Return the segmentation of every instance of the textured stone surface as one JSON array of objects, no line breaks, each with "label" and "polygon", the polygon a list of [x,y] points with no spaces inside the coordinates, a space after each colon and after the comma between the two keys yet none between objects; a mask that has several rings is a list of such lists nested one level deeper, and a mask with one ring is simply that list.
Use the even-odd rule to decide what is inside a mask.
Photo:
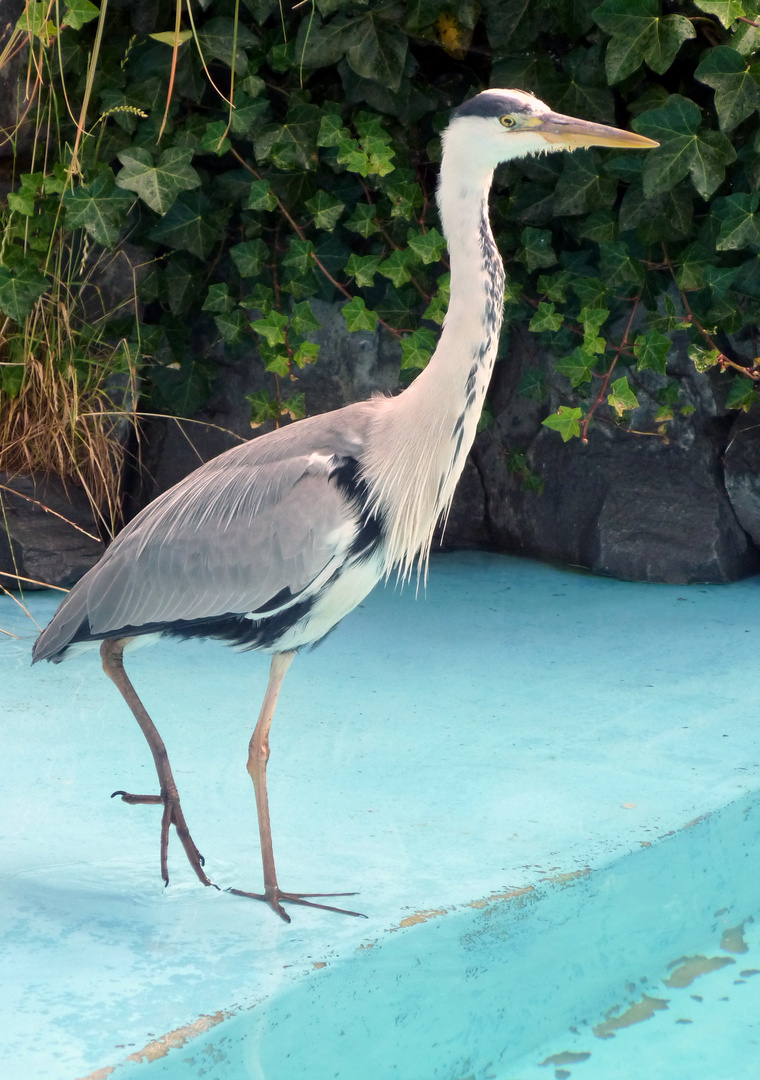
[{"label": "textured stone surface", "polygon": [[[105,549],[104,543],[93,538],[99,534],[90,505],[83,491],[72,486],[66,489],[54,479],[21,477],[10,478],[0,473],[0,504],[4,513],[0,529],[0,582],[10,589],[15,585],[14,574],[34,581],[69,588],[98,561]],[[23,589],[39,587],[23,581]]]},{"label": "textured stone surface", "polygon": [[[540,421],[563,401],[561,376],[554,375],[531,335],[512,334],[509,359],[497,365],[492,393],[494,425],[478,437],[472,454],[485,491],[486,528],[490,546],[576,565],[598,573],[630,580],[673,582],[736,580],[759,569],[760,559],[744,522],[740,522],[724,485],[722,459],[728,432],[725,411],[707,375],[697,373],[677,348],[669,370],[682,376],[684,403],[694,406],[693,415],[678,415],[668,429],[668,438],[632,433],[604,420],[591,427],[587,445],[576,438],[565,444]],[[656,393],[664,379],[649,372],[636,373],[637,393],[641,406],[632,416],[632,427],[645,432],[655,432]],[[542,369],[550,388],[550,403],[539,403],[515,394],[514,389],[526,365]],[[510,450],[523,452],[531,472],[543,482],[543,491],[525,490],[521,475],[509,469]]]},{"label": "textured stone surface", "polygon": [[760,547],[760,409],[754,407],[747,413],[741,413],[733,426],[724,456],[726,489],[733,508],[740,523],[756,544]]},{"label": "textured stone surface", "polygon": [[[575,438],[566,444],[540,422],[567,399],[568,384],[554,370],[532,334],[511,331],[507,358],[497,364],[489,400],[494,422],[479,435],[459,485],[446,526],[434,543],[444,548],[485,547],[552,560],[621,579],[660,582],[728,582],[758,571],[760,562],[760,413],[736,417],[725,409],[719,380],[696,372],[678,341],[667,370],[681,379],[682,403],[694,407],[691,415],[677,413],[664,438],[656,434],[657,393],[665,379],[651,372],[635,373],[636,393],[641,404],[630,420],[638,435],[616,425],[604,412],[590,430],[587,445]],[[141,435],[141,470],[127,479],[127,517],[202,463],[242,440],[268,431],[272,424],[251,431],[246,395],[268,384],[254,356],[241,354],[234,362],[220,358],[219,376],[211,402],[196,421],[146,420]],[[323,412],[375,394],[398,391],[398,347],[383,332],[348,334],[339,307],[315,301],[314,308],[323,328],[311,336],[323,346],[317,364],[304,369],[287,390],[305,393],[307,413]],[[29,552],[34,575],[57,581],[72,579],[71,559],[86,569],[93,559],[92,543],[73,530],[66,535],[67,563],[54,566],[64,550],[56,527],[37,513],[30,533],[16,523],[15,541]],[[541,369],[549,389],[549,399],[538,402],[515,392],[526,367]],[[513,462],[517,451],[544,490],[531,489]],[[54,553],[44,567],[43,549],[49,542]]]}]

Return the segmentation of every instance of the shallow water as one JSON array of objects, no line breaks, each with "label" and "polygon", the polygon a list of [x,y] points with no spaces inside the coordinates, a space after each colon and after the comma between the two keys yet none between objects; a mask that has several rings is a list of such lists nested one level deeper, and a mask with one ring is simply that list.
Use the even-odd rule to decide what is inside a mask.
[{"label": "shallow water", "polygon": [[[1,870],[0,994],[9,1075],[76,1080],[135,1056],[145,1069],[146,1052],[175,1030],[188,1048],[209,1017],[236,1024],[256,1018],[245,1039],[268,1080],[282,1078],[269,1021],[287,1001],[350,970],[367,972],[366,957],[429,952],[432,975],[416,996],[432,995],[448,950],[523,900],[487,902],[487,897],[532,888],[526,907],[540,940],[553,901],[582,895],[599,874],[661,850],[696,817],[730,806],[760,788],[760,734],[755,670],[758,633],[758,578],[728,586],[648,586],[598,579],[521,560],[480,553],[434,558],[426,597],[378,590],[315,652],[299,657],[287,676],[273,730],[270,776],[275,847],[283,887],[312,892],[357,888],[367,922],[296,910],[289,928],[259,905],[199,887],[173,840],[167,891],[158,877],[158,820],[154,807],[128,807],[108,795],[118,788],[153,791],[152,763],[137,727],[93,654],[64,664],[27,667],[34,628],[9,599],[0,598],[0,626],[24,637],[0,641],[4,781],[0,802]],[[162,642],[128,660],[134,682],[167,742],[191,830],[218,884],[254,889],[260,885],[252,790],[245,768],[247,743],[266,683],[266,657],[236,654],[215,644]],[[543,1077],[558,1069],[589,1076],[610,1048],[670,1025],[679,1038],[696,1037],[699,1021],[676,1025],[672,1006],[606,1040],[588,1033],[616,1005],[626,1010],[625,981],[662,980],[679,952],[718,956],[712,924],[703,923],[689,944],[661,949],[614,985],[596,980],[593,999],[572,982],[586,1028],[577,1046],[565,1037],[573,1020],[553,1006],[551,1025],[528,1013],[530,1068]],[[564,945],[514,988],[489,989],[508,1007],[515,996],[540,1002]],[[498,1045],[497,1080],[509,1080],[523,1050],[510,1037]],[[422,1019],[411,1040],[421,1048],[416,1078],[469,1074],[426,1071],[433,1058]],[[757,910],[727,893],[712,908],[728,907],[735,925]],[[57,604],[53,596],[33,595],[29,607],[43,626]],[[351,1026],[365,1055],[382,1039],[356,1022]],[[563,1052],[592,1054],[582,1062],[537,1064]],[[513,956],[513,930],[506,930],[504,960],[478,962],[499,969]],[[182,1047],[149,1066],[156,1070],[193,1055]],[[751,976],[728,997],[735,1003],[756,993]],[[730,976],[727,966],[699,977],[706,988]]]}]

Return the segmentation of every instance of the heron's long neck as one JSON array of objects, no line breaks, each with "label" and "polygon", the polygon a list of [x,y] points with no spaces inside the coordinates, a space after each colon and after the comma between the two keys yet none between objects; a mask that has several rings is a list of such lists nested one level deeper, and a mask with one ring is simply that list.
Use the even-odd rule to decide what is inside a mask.
[{"label": "heron's long neck", "polygon": [[443,160],[438,197],[441,217],[450,252],[451,280],[450,302],[439,343],[427,367],[401,396],[385,401],[377,434],[382,430],[382,445],[370,446],[364,470],[374,499],[386,519],[388,569],[398,568],[403,578],[410,573],[416,557],[426,560],[437,520],[448,508],[472,443],[496,356],[502,318],[504,272],[488,222],[488,197],[493,171],[472,169],[454,154]]}]

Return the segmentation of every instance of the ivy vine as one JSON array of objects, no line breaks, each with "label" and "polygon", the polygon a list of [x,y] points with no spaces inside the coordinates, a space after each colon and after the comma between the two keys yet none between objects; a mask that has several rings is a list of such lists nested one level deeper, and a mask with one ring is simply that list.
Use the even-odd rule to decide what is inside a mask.
[{"label": "ivy vine", "polygon": [[[82,273],[97,251],[115,251],[126,243],[142,252],[134,305],[102,313],[96,339],[113,343],[111,351],[87,349],[95,334],[91,309],[68,302],[67,326],[76,326],[82,354],[70,377],[88,379],[94,364],[138,371],[144,409],[191,416],[209,400],[220,352],[233,359],[255,352],[267,374],[266,388],[250,396],[252,425],[305,415],[310,405],[298,388],[298,372],[319,359],[312,299],[341,300],[348,330],[373,330],[379,325],[400,343],[402,379],[411,379],[429,360],[448,301],[449,275],[434,199],[441,131],[452,107],[490,84],[532,91],[558,111],[631,128],[661,143],[646,154],[587,151],[511,163],[499,170],[491,204],[496,237],[507,268],[506,325],[527,325],[555,359],[565,402],[543,422],[565,439],[584,438],[600,416],[634,429],[642,377],[659,402],[651,432],[664,436],[675,415],[692,409],[668,363],[674,331],[686,332],[693,364],[724,382],[726,408],[747,410],[758,398],[757,324],[760,313],[760,0],[463,0],[305,0],[289,9],[275,0],[200,0],[94,4],[86,0],[28,0],[0,60],[26,53],[18,123],[7,135],[17,143],[11,189],[0,210],[0,410],[22,397],[29,373],[28,323],[55,294],[56,276]],[[540,371],[528,370],[518,392],[542,400],[547,391]]]}]

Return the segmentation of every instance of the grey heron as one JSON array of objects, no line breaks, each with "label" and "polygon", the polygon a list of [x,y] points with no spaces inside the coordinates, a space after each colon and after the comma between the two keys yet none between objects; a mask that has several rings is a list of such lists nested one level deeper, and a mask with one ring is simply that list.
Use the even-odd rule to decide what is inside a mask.
[{"label": "grey heron", "polygon": [[297,894],[280,890],[275,870],[266,781],[270,728],[282,680],[298,649],[316,644],[382,580],[395,573],[404,581],[416,567],[426,567],[435,525],[446,513],[473,441],[497,351],[503,309],[504,271],[489,224],[488,197],[496,165],[529,154],[594,146],[644,148],[658,145],[636,134],[558,114],[529,93],[492,88],[456,108],[444,133],[437,201],[451,262],[450,304],[438,344],[428,366],[400,396],[374,398],[279,429],[221,454],[161,495],[126,526],[98,562],[69,593],[34,646],[33,659],[59,661],[82,648],[99,645],[104,669],[122,694],[148,741],[158,774],[160,795],[118,793],[127,802],[163,805],[160,846],[161,874],[168,884],[167,842],[173,824],[194,872],[204,885],[213,885],[185,821],[165,746],[122,665],[125,645],[144,635],[215,638],[272,655],[268,688],[249,746],[248,769],[254,784],[263,865],[264,893],[231,892],[263,901],[288,922],[283,902],[357,915],[317,900],[354,894]]}]

